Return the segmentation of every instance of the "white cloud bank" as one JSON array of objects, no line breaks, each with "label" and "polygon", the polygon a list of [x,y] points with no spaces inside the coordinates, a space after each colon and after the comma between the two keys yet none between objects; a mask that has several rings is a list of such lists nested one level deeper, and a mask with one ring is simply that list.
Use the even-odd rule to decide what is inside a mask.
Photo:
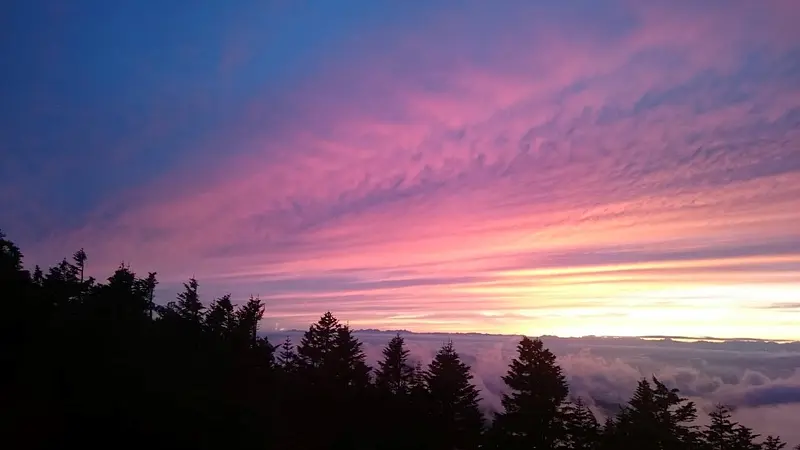
[{"label": "white cloud bank", "polygon": [[[701,413],[708,411],[715,403],[723,403],[735,408],[734,419],[764,435],[778,435],[793,445],[800,443],[800,430],[797,424],[800,417],[800,342],[782,343],[759,341],[684,342],[679,340],[653,340],[637,338],[604,338],[596,337],[574,338],[543,337],[545,344],[555,353],[568,378],[572,395],[584,397],[601,417],[628,400],[638,380],[654,375],[669,385],[679,388],[683,394],[696,402]],[[443,342],[452,339],[463,360],[471,366],[485,406],[498,411],[504,387],[501,378],[515,353],[518,336],[469,334],[428,334],[401,332],[414,359],[427,365]],[[380,357],[382,348],[392,336],[393,332],[361,331],[357,333],[372,366]],[[298,344],[302,333],[295,331],[269,333],[273,345],[288,337]]]}]

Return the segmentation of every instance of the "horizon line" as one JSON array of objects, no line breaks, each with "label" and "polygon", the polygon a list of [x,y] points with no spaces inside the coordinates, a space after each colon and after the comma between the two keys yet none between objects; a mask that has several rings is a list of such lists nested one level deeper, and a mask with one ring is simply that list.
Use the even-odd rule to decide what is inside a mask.
[{"label": "horizon line", "polygon": [[[426,335],[472,335],[509,337],[514,336],[520,337],[524,336],[542,338],[573,339],[598,338],[605,339],[628,339],[674,341],[681,342],[685,341],[713,343],[736,342],[787,344],[800,343],[800,339],[776,339],[740,337],[732,338],[723,338],[708,336],[698,337],[670,335],[645,335],[637,336],[615,335],[588,335],[576,336],[540,335],[536,336],[520,333],[501,333],[467,332],[462,331],[458,332],[434,331],[427,332],[423,331],[415,331],[404,329],[393,329],[362,328],[353,330],[354,333],[366,333],[370,332],[386,334],[395,333]],[[291,329],[262,331],[261,334],[298,333],[303,333],[308,330],[292,328]]]}]

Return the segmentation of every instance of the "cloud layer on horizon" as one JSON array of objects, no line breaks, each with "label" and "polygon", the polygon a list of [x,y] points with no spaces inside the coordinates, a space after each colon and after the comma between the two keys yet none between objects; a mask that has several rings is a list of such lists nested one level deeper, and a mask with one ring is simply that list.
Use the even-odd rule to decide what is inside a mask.
[{"label": "cloud layer on horizon", "polygon": [[[35,263],[46,264],[85,246],[95,275],[103,275],[123,259],[139,270],[158,270],[168,297],[187,276],[196,276],[209,294],[260,295],[269,302],[269,323],[300,328],[327,309],[359,326],[451,331],[528,332],[567,335],[608,334],[626,335],[663,334],[797,338],[800,294],[800,59],[800,8],[795,1],[765,2],[581,2],[568,9],[557,2],[466,2],[457,10],[442,5],[368,8],[353,17],[332,10],[329,24],[322,27],[318,14],[291,6],[250,4],[237,13],[221,14],[211,42],[202,41],[202,13],[160,53],[133,54],[137,78],[126,78],[96,60],[111,87],[125,94],[115,103],[79,103],[64,114],[49,96],[17,97],[24,126],[4,119],[0,144],[14,149],[0,186],[0,206],[13,213],[3,226]],[[299,28],[305,23],[320,25],[303,40],[275,24],[281,16]],[[70,48],[55,45],[38,57],[61,58]],[[53,148],[61,139],[77,140],[71,152]],[[105,29],[111,45],[122,46],[122,35]],[[47,19],[63,25],[77,8]],[[80,202],[70,196],[71,173]],[[83,180],[79,161],[93,170]]]},{"label": "cloud layer on horizon", "polygon": [[[543,337],[544,344],[555,353],[568,381],[572,398],[582,397],[601,419],[615,411],[629,400],[639,380],[655,376],[669,386],[679,388],[682,395],[695,402],[699,412],[698,425],[707,424],[707,414],[715,404],[726,404],[734,410],[733,419],[763,435],[778,435],[791,444],[800,443],[800,435],[796,423],[800,408],[800,343],[744,342],[692,342],[647,340],[636,338],[565,338]],[[506,391],[501,379],[506,373],[511,359],[516,356],[517,336],[463,334],[424,334],[401,332],[412,360],[427,365],[444,342],[451,340],[463,361],[471,366],[474,384],[481,390],[482,405],[488,411],[502,411],[501,398]],[[369,362],[374,367],[381,357],[381,351],[393,334],[389,332],[362,331],[356,333],[363,346]],[[289,337],[296,345],[303,334],[297,331],[267,333],[271,342],[278,343]]]}]

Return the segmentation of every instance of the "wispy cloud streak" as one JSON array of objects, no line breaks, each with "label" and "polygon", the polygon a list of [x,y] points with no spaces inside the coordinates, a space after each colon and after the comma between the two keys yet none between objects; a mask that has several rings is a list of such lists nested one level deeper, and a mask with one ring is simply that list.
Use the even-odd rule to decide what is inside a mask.
[{"label": "wispy cloud streak", "polygon": [[[280,94],[254,88],[247,100],[226,105],[228,120],[207,132],[197,151],[216,156],[207,163],[172,168],[166,176],[93,206],[81,225],[34,243],[36,260],[57,257],[83,245],[104,270],[124,258],[143,268],[159,270],[168,284],[193,274],[207,283],[210,292],[258,293],[270,301],[270,314],[281,321],[302,324],[327,309],[366,326],[572,334],[665,334],[800,337],[781,308],[762,307],[800,300],[800,36],[795,26],[800,10],[794,2],[711,2],[582,2],[576,10],[551,2],[507,2],[501,7],[470,1],[460,10],[403,10],[402,18],[383,27],[355,27],[341,45],[346,51],[318,57],[313,72]],[[242,74],[259,55],[232,37],[220,70],[228,79]]]}]

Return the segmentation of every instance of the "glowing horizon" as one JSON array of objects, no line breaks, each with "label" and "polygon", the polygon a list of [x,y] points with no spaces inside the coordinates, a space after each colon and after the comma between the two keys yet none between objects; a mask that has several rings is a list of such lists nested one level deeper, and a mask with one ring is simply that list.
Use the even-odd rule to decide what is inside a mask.
[{"label": "glowing horizon", "polygon": [[229,291],[238,299],[258,293],[269,304],[263,328],[302,328],[328,310],[357,327],[518,334],[800,339],[800,28],[800,3],[727,1],[581,2],[570,9],[556,1],[463,2],[457,9],[436,1],[424,5],[394,5],[348,0],[307,7],[284,2],[160,9],[150,2],[119,8],[98,1],[41,12],[21,7],[10,33],[20,45],[0,47],[1,54],[18,63],[1,76],[0,91],[11,107],[2,116],[0,146],[13,151],[0,173],[0,208],[11,213],[0,225],[25,251],[27,264],[50,265],[84,246],[92,275],[104,278],[123,259],[137,272],[158,271],[165,302],[190,275],[198,278],[205,301]]}]

